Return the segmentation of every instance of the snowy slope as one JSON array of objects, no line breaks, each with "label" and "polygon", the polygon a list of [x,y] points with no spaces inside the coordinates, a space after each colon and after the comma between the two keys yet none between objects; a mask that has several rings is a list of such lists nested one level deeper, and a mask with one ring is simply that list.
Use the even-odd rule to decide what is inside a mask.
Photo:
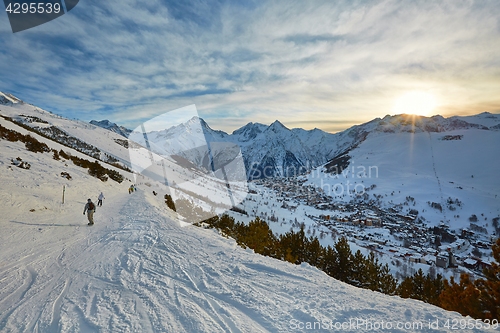
[{"label": "snowy slope", "polygon": [[[336,200],[348,202],[356,197],[355,188],[359,194],[367,194],[365,201],[372,199],[379,202],[379,207],[388,208],[403,204],[403,213],[407,214],[410,209],[416,209],[422,217],[434,225],[444,222],[455,229],[469,226],[469,217],[474,214],[481,217],[478,225],[486,227],[491,233],[491,219],[500,216],[500,177],[498,177],[498,166],[500,162],[500,131],[493,129],[500,120],[500,115],[483,114],[475,116],[447,118],[425,118],[415,126],[403,123],[395,117],[387,118],[366,136],[365,140],[347,153],[350,158],[347,168],[338,175],[327,173],[323,166],[310,173],[308,177],[309,183],[328,191]],[[443,208],[442,212],[431,207],[432,202],[440,204]],[[409,205],[407,197],[413,197]],[[461,204],[450,204],[450,200]],[[378,200],[374,196],[381,196]]]},{"label": "snowy slope", "polygon": [[[224,238],[212,231],[194,227],[181,227],[163,202],[161,195],[153,196],[151,192],[160,186],[139,184],[140,191],[128,195],[127,183],[101,182],[70,163],[53,160],[50,154],[34,154],[26,151],[23,144],[0,140],[1,166],[0,208],[2,212],[0,242],[0,332],[261,332],[332,331],[341,324],[348,331],[367,332],[378,326],[390,327],[390,332],[446,332],[445,325],[463,318],[459,315],[418,301],[406,300],[352,287],[332,279],[321,272],[306,265],[298,266],[257,255],[237,247],[234,241]],[[103,207],[96,210],[94,227],[88,227],[82,212],[87,197],[95,198],[101,190],[106,196]],[[9,168],[8,157],[19,156],[32,163],[32,169]],[[62,169],[73,175],[71,182],[58,176]],[[61,185],[67,185],[65,204],[61,203]],[[439,325],[438,331],[428,324]]]},{"label": "snowy slope", "polygon": [[[28,126],[41,129],[55,127],[70,136],[78,139],[84,143],[96,147],[100,150],[99,156],[101,160],[107,161],[106,153],[125,165],[130,165],[128,149],[123,144],[125,138],[121,135],[100,127],[81,121],[67,119],[32,105],[23,103],[7,105],[0,105],[0,114],[4,116],[10,117],[17,121],[21,122]],[[63,147],[64,150],[68,148]]]}]

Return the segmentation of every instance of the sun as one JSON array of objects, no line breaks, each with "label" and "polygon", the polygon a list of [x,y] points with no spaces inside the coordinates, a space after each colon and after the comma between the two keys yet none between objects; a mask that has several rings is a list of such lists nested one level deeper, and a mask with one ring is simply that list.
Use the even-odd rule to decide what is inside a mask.
[{"label": "sun", "polygon": [[433,94],[421,91],[412,91],[403,95],[396,100],[394,104],[393,110],[393,114],[410,114],[424,116],[428,116],[432,113],[436,106],[436,100]]}]

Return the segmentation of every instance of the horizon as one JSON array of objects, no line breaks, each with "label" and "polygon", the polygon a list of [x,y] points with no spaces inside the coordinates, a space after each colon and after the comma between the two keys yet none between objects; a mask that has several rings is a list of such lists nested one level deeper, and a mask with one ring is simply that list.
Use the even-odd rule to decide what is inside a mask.
[{"label": "horizon", "polygon": [[[198,117],[199,118],[206,122],[211,129],[217,131],[221,131],[227,134],[231,134],[236,131],[246,126],[251,123],[263,125],[268,127],[272,125],[274,122],[278,122],[290,130],[297,129],[303,129],[309,131],[317,129],[327,133],[334,134],[339,133],[348,129],[354,126],[358,126],[369,122],[378,119],[382,119],[388,116],[392,117],[399,116],[409,116],[426,118],[430,118],[438,116],[445,117],[443,118],[457,117],[476,116],[482,114],[487,114],[500,115],[500,112],[496,113],[494,112],[485,111],[474,114],[460,115],[451,115],[445,116],[440,114],[426,115],[410,114],[406,113],[394,114],[387,114],[383,116],[377,116],[367,121],[362,122],[353,124],[347,127],[341,129],[335,132],[330,132],[326,130],[319,127],[310,128],[298,127],[291,127],[286,125],[282,120],[278,119],[273,120],[269,124],[253,121],[249,121],[234,129],[230,131],[222,130],[224,129],[214,128],[204,117],[200,116],[194,116],[189,119]],[[133,130],[119,123],[109,119],[91,119],[87,121],[82,119],[74,118],[77,120],[87,122],[95,121],[100,122],[107,121],[119,126],[125,127],[128,130]],[[5,93],[13,95],[21,100],[25,103],[38,107],[36,104],[29,102],[25,101],[17,96],[8,92],[0,91],[0,93]],[[64,115],[49,110],[43,109],[45,111],[61,116],[65,117]],[[177,126],[178,124],[171,126],[172,127]]]},{"label": "horizon", "polygon": [[72,119],[108,119],[127,128],[134,128],[145,121],[168,111],[195,104],[202,118],[228,133],[250,122],[268,124],[277,118],[288,128],[320,129],[332,134],[383,115],[407,113],[424,115],[439,114],[445,117],[500,112],[500,22],[497,18],[498,5],[495,1],[467,2],[446,1],[438,3],[385,0],[371,3],[278,1],[272,2],[231,1],[220,3],[204,0],[178,3],[170,0],[156,0],[149,3],[88,0],[80,3],[66,15],[42,25],[13,34],[6,13],[0,23],[0,41],[6,46],[0,55],[1,91],[7,91],[42,108]]}]

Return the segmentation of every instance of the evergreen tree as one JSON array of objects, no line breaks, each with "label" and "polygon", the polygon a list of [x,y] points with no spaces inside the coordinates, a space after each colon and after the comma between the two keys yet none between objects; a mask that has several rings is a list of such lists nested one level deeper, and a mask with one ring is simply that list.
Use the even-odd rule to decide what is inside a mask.
[{"label": "evergreen tree", "polygon": [[324,272],[333,277],[335,273],[337,257],[337,254],[334,248],[329,245],[328,245],[325,251],[324,252],[324,256],[322,261],[321,268]]},{"label": "evergreen tree", "polygon": [[470,279],[469,275],[463,272],[460,277],[460,284],[455,282],[452,276],[449,283],[446,279],[444,282],[444,291],[440,294],[439,299],[440,304],[444,309],[458,312],[465,316],[468,315],[474,318],[483,318],[479,299],[480,293]]},{"label": "evergreen tree", "polygon": [[262,221],[257,217],[256,219],[251,221],[241,234],[237,235],[239,236],[238,242],[243,245],[252,249],[257,253],[264,255],[269,256],[274,253],[273,246],[276,239],[274,235],[266,222]]},{"label": "evergreen tree", "polygon": [[442,275],[439,274],[433,279],[431,273],[427,273],[424,283],[424,290],[423,301],[432,304],[439,306],[440,304],[439,300],[439,296],[443,290],[444,286]]},{"label": "evergreen tree", "polygon": [[476,280],[475,284],[480,292],[480,299],[483,311],[483,319],[489,319],[491,320],[500,318],[500,242],[500,237],[492,247],[493,252],[493,256],[496,262],[491,262],[491,267],[484,270],[485,279]]},{"label": "evergreen tree", "polygon": [[317,237],[310,237],[309,241],[307,243],[307,247],[306,252],[307,262],[312,266],[320,268],[323,260],[324,253],[324,249],[321,245]]},{"label": "evergreen tree", "polygon": [[352,278],[353,274],[351,264],[352,258],[353,256],[350,247],[346,238],[342,237],[335,245],[336,255],[336,259],[334,263],[336,271],[334,277],[344,282],[349,282]]},{"label": "evergreen tree", "polygon": [[363,288],[367,288],[369,280],[369,276],[366,271],[367,267],[367,261],[365,257],[358,249],[352,258],[351,264],[350,273],[351,274],[349,283],[352,285]]},{"label": "evergreen tree", "polygon": [[380,281],[379,288],[380,289],[376,290],[389,295],[394,295],[396,291],[397,285],[397,281],[392,275],[390,272],[389,266],[386,264],[380,268],[379,276],[378,281]]}]

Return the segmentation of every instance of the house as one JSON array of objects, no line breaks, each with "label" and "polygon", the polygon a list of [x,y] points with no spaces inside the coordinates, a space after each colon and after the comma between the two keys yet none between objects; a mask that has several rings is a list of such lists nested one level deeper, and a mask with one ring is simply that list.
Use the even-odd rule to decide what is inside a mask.
[{"label": "house", "polygon": [[463,261],[464,268],[465,267],[469,269],[475,270],[479,268],[479,264],[477,260],[470,258],[468,258]]},{"label": "house", "polygon": [[449,259],[447,255],[446,254],[442,255],[440,254],[436,256],[436,261],[435,263],[437,267],[448,268],[449,266]]},{"label": "house", "polygon": [[441,252],[436,255],[436,266],[439,267],[445,268],[452,267],[457,267],[457,262],[455,257],[451,251],[446,251],[448,252]]}]

